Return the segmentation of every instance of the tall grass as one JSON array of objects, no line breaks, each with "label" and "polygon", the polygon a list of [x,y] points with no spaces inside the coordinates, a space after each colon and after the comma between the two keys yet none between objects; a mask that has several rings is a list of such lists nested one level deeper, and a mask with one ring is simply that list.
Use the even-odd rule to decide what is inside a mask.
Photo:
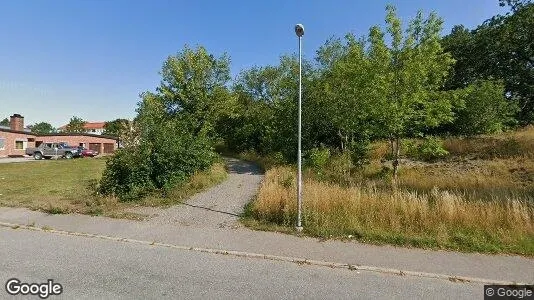
[{"label": "tall grass", "polygon": [[[440,189],[436,187],[427,192],[421,192],[401,188],[392,192],[378,187],[372,182],[364,183],[354,186],[341,186],[336,184],[307,179],[304,185],[304,224],[306,233],[319,236],[335,236],[344,237],[351,236],[360,240],[435,248],[442,248],[469,251],[514,253],[526,255],[534,255],[534,204],[523,198],[508,196],[506,198],[475,200],[462,193]],[[250,205],[247,215],[261,222],[293,227],[296,213],[295,173],[290,167],[277,167],[268,171],[255,202]]]}]

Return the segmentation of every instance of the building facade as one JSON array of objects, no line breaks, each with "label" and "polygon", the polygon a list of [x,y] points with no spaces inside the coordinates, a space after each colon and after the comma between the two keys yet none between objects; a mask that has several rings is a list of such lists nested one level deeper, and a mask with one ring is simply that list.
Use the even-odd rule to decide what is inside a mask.
[{"label": "building facade", "polygon": [[71,146],[82,146],[89,149],[97,151],[101,154],[109,154],[114,152],[117,148],[117,139],[113,137],[96,134],[80,133],[72,133],[37,134],[24,130],[24,117],[18,114],[15,114],[10,117],[10,128],[0,127],[0,157],[11,157],[24,156],[26,148],[37,147],[42,143],[48,142],[66,143]]}]

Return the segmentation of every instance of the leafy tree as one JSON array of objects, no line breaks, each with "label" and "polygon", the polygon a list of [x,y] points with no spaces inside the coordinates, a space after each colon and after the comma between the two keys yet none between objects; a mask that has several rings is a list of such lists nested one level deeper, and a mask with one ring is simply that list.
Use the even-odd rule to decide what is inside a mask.
[{"label": "leafy tree", "polygon": [[375,65],[385,71],[378,77],[387,94],[379,94],[376,100],[379,111],[378,115],[383,133],[390,138],[393,149],[394,158],[393,167],[393,179],[396,181],[398,171],[401,143],[402,138],[422,133],[425,128],[435,127],[443,123],[452,121],[452,105],[448,96],[439,92],[448,73],[454,62],[450,55],[444,52],[439,42],[442,25],[442,20],[432,12],[425,20],[421,12],[411,21],[405,35],[403,34],[401,22],[397,15],[394,7],[388,5],[386,18],[387,30],[392,40],[390,48],[383,42],[383,35],[377,27],[371,29],[371,39],[375,40],[373,48]]},{"label": "leafy tree", "polygon": [[1,122],[0,120],[0,126],[10,126],[10,120],[8,118],[4,118]]},{"label": "leafy tree", "polygon": [[133,143],[128,143],[109,160],[100,183],[100,191],[104,194],[116,195],[122,200],[134,200],[156,191],[166,194],[191,176],[197,171],[206,169],[215,161],[216,155],[213,149],[213,143],[216,138],[216,125],[223,116],[231,113],[234,108],[234,97],[227,88],[229,77],[229,58],[225,55],[217,59],[202,47],[193,50],[186,46],[177,55],[168,57],[162,68],[162,81],[155,93],[147,92],[141,94],[141,100],[138,104],[137,113],[134,123],[136,135]]},{"label": "leafy tree", "polygon": [[41,134],[47,134],[55,132],[56,130],[52,125],[46,122],[41,122],[33,125],[27,126],[30,128],[31,132]]},{"label": "leafy tree", "polygon": [[518,109],[515,103],[508,102],[504,96],[504,87],[502,83],[489,81],[478,81],[461,91],[462,95],[463,103],[461,107],[455,109],[456,119],[452,125],[453,129],[453,133],[464,135],[472,135],[498,132],[503,130],[506,126],[514,123],[514,115]]},{"label": "leafy tree", "polygon": [[121,137],[125,132],[129,130],[130,125],[130,121],[126,119],[122,119],[120,118],[112,121],[105,122],[103,134],[112,136]]},{"label": "leafy tree", "polygon": [[471,32],[460,26],[455,27],[451,33],[443,39],[444,49],[452,54],[458,62],[454,69],[453,75],[445,87],[449,89],[462,88],[478,80],[503,80],[505,88],[504,93],[509,101],[517,103],[520,109],[516,115],[521,123],[526,124],[534,122],[534,3],[530,1],[521,1],[507,0],[500,1],[501,5],[509,5],[512,12],[504,16],[498,15],[485,22]]},{"label": "leafy tree", "polygon": [[526,5],[530,4],[533,2],[530,0],[499,0],[499,5],[503,7],[503,6],[507,6],[511,8],[513,12],[525,6]]},{"label": "leafy tree", "polygon": [[79,117],[75,116],[73,116],[68,123],[65,128],[65,132],[74,133],[83,133],[85,132],[85,128],[84,127],[86,123],[86,121],[85,121]]},{"label": "leafy tree", "polygon": [[157,90],[158,96],[161,100],[167,117],[180,119],[183,125],[187,127],[194,135],[202,135],[212,138],[216,137],[215,125],[221,117],[231,113],[235,104],[235,99],[227,87],[230,81],[229,58],[226,54],[218,58],[211,55],[202,46],[195,49],[185,46],[183,50],[175,56],[170,56],[164,64],[161,72],[162,80]]}]

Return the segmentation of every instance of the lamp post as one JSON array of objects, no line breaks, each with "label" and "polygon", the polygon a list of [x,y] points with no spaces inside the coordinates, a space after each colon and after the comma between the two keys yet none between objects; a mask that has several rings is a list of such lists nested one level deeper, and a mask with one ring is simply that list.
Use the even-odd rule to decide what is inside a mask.
[{"label": "lamp post", "polygon": [[296,229],[299,232],[301,232],[303,228],[301,223],[302,217],[302,166],[301,143],[301,135],[302,113],[301,109],[302,101],[302,37],[304,34],[304,28],[302,24],[296,24],[295,27],[295,32],[298,38],[299,42],[299,89],[298,112],[298,172],[297,195],[297,203],[298,209]]}]

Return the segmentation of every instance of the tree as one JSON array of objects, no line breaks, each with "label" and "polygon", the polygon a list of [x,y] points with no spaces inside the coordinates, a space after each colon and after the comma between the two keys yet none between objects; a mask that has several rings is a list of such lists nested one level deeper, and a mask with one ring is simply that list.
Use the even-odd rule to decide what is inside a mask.
[{"label": "tree", "polygon": [[452,133],[470,136],[473,135],[500,132],[509,125],[514,125],[514,120],[513,115],[517,112],[518,108],[515,103],[507,101],[504,95],[504,86],[502,82],[484,81],[478,81],[461,91],[462,106],[455,109],[456,118],[452,125],[453,128]]},{"label": "tree", "polygon": [[0,122],[0,126],[10,126],[10,120],[7,118],[6,118],[1,121]]},{"label": "tree", "polygon": [[186,45],[183,50],[174,56],[170,56],[164,64],[161,72],[162,80],[157,90],[158,97],[164,106],[165,114],[169,118],[177,118],[195,135],[203,135],[214,139],[216,135],[215,125],[221,117],[231,113],[235,104],[235,99],[227,87],[230,80],[229,57],[225,54],[218,58],[208,53],[204,47],[193,49]]},{"label": "tree", "polygon": [[458,62],[454,68],[453,75],[446,84],[447,89],[463,88],[479,80],[502,80],[505,86],[504,93],[509,102],[515,102],[519,107],[516,117],[523,124],[534,123],[534,5],[533,1],[511,0],[502,0],[500,5],[507,5],[511,8],[511,12],[504,16],[498,15],[486,21],[474,30],[470,31],[461,26],[455,26],[452,32],[442,40],[445,51],[450,52]]},{"label": "tree", "polygon": [[166,60],[161,71],[162,81],[155,93],[147,92],[141,94],[141,100],[138,104],[137,115],[134,121],[134,131],[138,136],[133,139],[136,143],[128,143],[108,161],[100,183],[100,191],[104,194],[116,195],[122,200],[133,200],[153,192],[160,192],[166,195],[175,187],[182,183],[199,170],[204,170],[212,165],[217,157],[212,147],[217,135],[216,126],[220,119],[234,111],[235,98],[226,87],[230,79],[229,70],[229,58],[225,55],[217,59],[202,47],[192,49],[186,45],[182,51]]},{"label": "tree", "polygon": [[65,128],[65,132],[74,133],[83,133],[85,132],[85,128],[84,127],[86,123],[83,119],[79,118],[80,117],[73,116],[68,123]]},{"label": "tree", "polygon": [[377,27],[371,29],[371,44],[373,55],[377,57],[374,61],[374,68],[385,70],[377,77],[386,94],[379,93],[376,98],[376,105],[379,111],[377,115],[384,135],[389,137],[393,148],[393,179],[396,183],[397,177],[402,138],[421,134],[425,128],[431,128],[453,120],[451,101],[448,96],[440,92],[449,70],[454,62],[450,54],[444,52],[439,42],[442,25],[442,20],[432,12],[425,20],[421,12],[411,21],[404,36],[401,23],[393,6],[387,6],[387,31],[391,37],[391,47],[385,46],[383,35]]},{"label": "tree", "polygon": [[130,121],[126,119],[123,119],[119,118],[112,121],[105,122],[103,135],[108,135],[112,136],[121,137],[124,133],[128,131],[130,127]]},{"label": "tree", "polygon": [[45,122],[41,122],[33,125],[27,126],[30,128],[31,132],[41,134],[47,134],[55,132],[57,130],[50,124]]}]

